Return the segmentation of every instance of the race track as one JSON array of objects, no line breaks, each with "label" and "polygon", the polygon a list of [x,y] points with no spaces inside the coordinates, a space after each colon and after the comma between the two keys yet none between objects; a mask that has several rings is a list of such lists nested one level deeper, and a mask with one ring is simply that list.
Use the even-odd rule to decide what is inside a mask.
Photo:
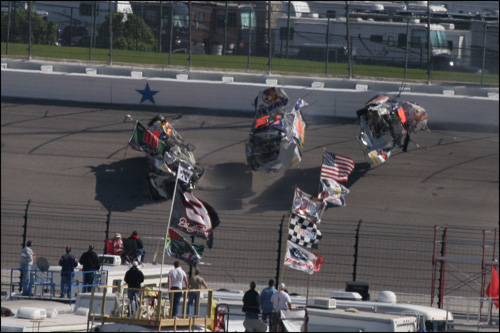
[{"label": "race track", "polygon": [[[216,112],[208,110],[160,110],[167,116],[184,115],[173,124],[181,135],[196,146],[195,154],[206,171],[195,192],[197,196],[207,201],[217,210],[225,227],[246,225],[250,219],[254,227],[278,225],[282,216],[291,209],[294,185],[313,195],[317,194],[323,149],[353,158],[357,166],[346,184],[351,193],[346,197],[347,207],[328,208],[323,215],[323,220],[358,220],[386,224],[390,226],[417,226],[427,230],[435,225],[449,225],[486,228],[497,228],[499,215],[499,132],[475,132],[448,130],[432,123],[432,106],[425,106],[428,111],[430,132],[419,132],[412,137],[420,147],[411,142],[407,153],[398,152],[379,168],[370,168],[355,138],[357,128],[353,121],[310,117],[303,109],[308,123],[302,161],[297,168],[274,174],[253,173],[245,164],[245,146],[253,116],[249,113]],[[123,216],[145,210],[163,210],[167,217],[171,201],[151,202],[145,178],[146,165],[142,154],[126,146],[134,125],[124,120],[129,113],[134,119],[148,120],[160,111],[149,107],[125,107],[101,105],[67,104],[2,99],[1,114],[2,211],[12,202],[24,204],[28,200],[70,207],[93,207],[104,212],[109,208]],[[15,265],[20,248],[19,238],[8,254],[15,260],[2,261],[2,265]],[[60,237],[74,238],[70,231],[61,228]],[[161,229],[154,232],[162,236],[166,230]],[[223,220],[221,216],[233,216],[231,220]],[[244,284],[251,278],[243,277]]]}]

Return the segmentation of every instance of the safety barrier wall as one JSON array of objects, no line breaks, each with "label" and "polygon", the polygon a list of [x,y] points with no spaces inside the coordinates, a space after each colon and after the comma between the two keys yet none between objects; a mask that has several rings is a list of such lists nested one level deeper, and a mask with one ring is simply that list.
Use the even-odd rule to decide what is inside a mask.
[{"label": "safety barrier wall", "polygon": [[[282,86],[293,101],[303,96],[310,106],[305,109],[306,115],[312,115],[353,118],[357,109],[361,108],[363,103],[375,95],[385,93],[396,94],[401,84],[397,82],[381,82],[308,78],[227,73],[213,73],[170,71],[160,71],[163,77],[144,77],[144,75],[154,75],[146,69],[132,70],[128,68],[103,67],[99,68],[82,65],[61,66],[56,64],[51,65],[29,62],[2,62],[1,85],[1,97],[31,98],[85,102],[138,105],[152,105],[161,106],[174,106],[248,112],[253,109],[252,103],[258,92],[270,86]],[[418,103],[426,108],[432,122],[495,126],[499,124],[499,110],[498,89],[479,89],[449,86],[408,84],[405,88],[403,95],[405,99]],[[61,70],[70,70],[73,72],[56,72],[53,68]],[[148,88],[152,92],[143,94]]]}]

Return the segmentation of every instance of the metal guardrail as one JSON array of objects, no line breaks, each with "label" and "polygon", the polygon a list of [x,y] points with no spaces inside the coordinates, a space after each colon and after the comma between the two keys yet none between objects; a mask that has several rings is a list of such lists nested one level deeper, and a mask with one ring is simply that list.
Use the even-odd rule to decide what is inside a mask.
[{"label": "metal guardrail", "polygon": [[[483,329],[496,329],[498,332],[499,326],[499,314],[498,309],[494,304],[494,298],[486,297],[472,297],[450,296],[444,296],[444,302],[446,305],[446,310],[452,312],[454,315],[454,322],[450,324],[448,328],[455,330],[455,329],[460,328],[470,330],[475,328],[478,332]],[[457,303],[462,306],[462,310],[465,303],[465,311],[462,313],[457,306]]]}]

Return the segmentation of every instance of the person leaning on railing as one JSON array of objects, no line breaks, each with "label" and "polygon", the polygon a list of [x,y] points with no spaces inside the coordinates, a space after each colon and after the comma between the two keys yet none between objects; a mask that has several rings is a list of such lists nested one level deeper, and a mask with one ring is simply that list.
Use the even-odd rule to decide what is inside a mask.
[{"label": "person leaning on railing", "polygon": [[[202,285],[205,289],[209,289],[204,279],[200,276],[201,272],[200,270],[196,269],[195,272],[195,276],[191,277],[189,281],[190,290],[191,289],[201,289]],[[188,315],[194,316],[198,307],[198,299],[199,299],[198,295],[200,291],[195,292],[193,291],[194,292],[189,292],[188,297],[188,306],[187,311]],[[193,309],[191,312],[192,307]],[[193,307],[194,304],[194,308]]]}]

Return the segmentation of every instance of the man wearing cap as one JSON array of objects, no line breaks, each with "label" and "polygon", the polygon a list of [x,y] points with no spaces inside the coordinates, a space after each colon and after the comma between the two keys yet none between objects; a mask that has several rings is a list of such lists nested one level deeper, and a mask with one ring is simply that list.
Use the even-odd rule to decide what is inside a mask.
[{"label": "man wearing cap", "polygon": [[81,255],[80,262],[83,266],[83,270],[84,274],[84,283],[83,292],[91,292],[92,286],[90,286],[94,284],[95,271],[98,271],[100,266],[97,254],[94,251],[94,247],[91,243],[88,250]]},{"label": "man wearing cap", "polygon": [[31,240],[29,240],[26,245],[23,249],[21,253],[21,258],[20,262],[21,266],[21,275],[23,296],[29,296],[31,289],[31,276],[30,278],[31,267],[33,264],[33,259],[36,257],[32,250],[32,244],[33,244]]},{"label": "man wearing cap", "polygon": [[134,261],[131,268],[126,272],[124,279],[128,286],[128,290],[127,292],[129,300],[131,306],[132,314],[136,310],[138,302],[140,301],[141,283],[145,282],[144,281],[144,276],[142,272],[138,268],[138,262]]},{"label": "man wearing cap", "polygon": [[61,271],[61,294],[60,298],[63,298],[66,294],[71,300],[73,280],[73,276],[74,268],[78,266],[78,261],[76,257],[69,252],[71,252],[71,248],[68,244],[65,249],[66,254],[61,257],[59,261],[59,265],[62,266]]},{"label": "man wearing cap", "polygon": [[273,325],[272,332],[276,331],[276,327],[279,319],[279,314],[281,310],[292,310],[292,305],[290,297],[287,292],[284,291],[286,287],[284,283],[281,283],[279,292],[273,294],[271,298],[273,305],[274,310],[272,324]]}]

